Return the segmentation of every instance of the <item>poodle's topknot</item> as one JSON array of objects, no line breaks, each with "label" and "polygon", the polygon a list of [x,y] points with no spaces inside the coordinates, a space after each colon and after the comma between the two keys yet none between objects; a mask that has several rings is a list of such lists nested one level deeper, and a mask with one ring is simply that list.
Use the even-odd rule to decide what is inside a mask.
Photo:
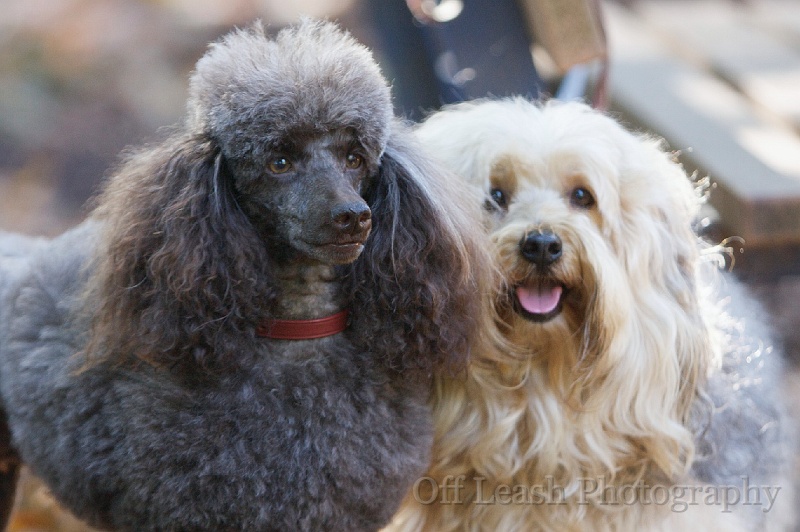
[{"label": "poodle's topknot", "polygon": [[333,23],[306,19],[297,25],[282,30],[273,38],[268,37],[262,23],[258,22],[230,34],[210,46],[209,51],[198,62],[191,79],[188,106],[188,127],[193,133],[209,135],[221,145],[224,155],[233,161],[256,157],[266,148],[277,148],[274,144],[296,132],[327,131],[345,127],[358,132],[360,143],[377,157],[384,151],[387,138],[387,127],[393,115],[390,90],[369,50]]}]

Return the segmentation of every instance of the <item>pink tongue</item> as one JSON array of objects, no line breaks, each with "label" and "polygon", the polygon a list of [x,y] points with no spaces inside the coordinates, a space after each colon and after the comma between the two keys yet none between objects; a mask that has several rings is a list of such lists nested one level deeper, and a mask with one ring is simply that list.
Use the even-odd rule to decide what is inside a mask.
[{"label": "pink tongue", "polygon": [[518,299],[522,307],[527,311],[533,314],[545,314],[554,310],[558,304],[562,293],[562,287],[559,285],[538,285],[533,287],[518,287],[516,291]]}]

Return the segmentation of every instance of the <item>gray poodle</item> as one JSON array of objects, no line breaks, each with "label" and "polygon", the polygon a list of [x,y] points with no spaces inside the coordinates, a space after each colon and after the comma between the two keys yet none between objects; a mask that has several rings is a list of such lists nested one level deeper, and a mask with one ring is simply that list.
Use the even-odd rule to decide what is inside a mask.
[{"label": "gray poodle", "polygon": [[306,21],[269,39],[260,25],[234,32],[209,48],[192,77],[187,119],[164,142],[131,153],[107,183],[89,220],[51,242],[0,234],[0,441],[3,505],[9,508],[20,462],[29,465],[63,505],[93,526],[118,530],[375,530],[387,523],[409,487],[428,464],[432,436],[431,415],[427,405],[431,375],[462,369],[484,313],[474,298],[489,282],[490,269],[473,223],[479,216],[447,186],[448,177],[424,158],[402,123],[393,118],[389,89],[368,51],[332,24]]}]

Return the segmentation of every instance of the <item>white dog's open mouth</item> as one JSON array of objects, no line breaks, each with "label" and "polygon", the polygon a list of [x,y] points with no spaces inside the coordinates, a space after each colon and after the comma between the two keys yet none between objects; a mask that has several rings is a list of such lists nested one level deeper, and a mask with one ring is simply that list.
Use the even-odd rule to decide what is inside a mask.
[{"label": "white dog's open mouth", "polygon": [[556,281],[548,280],[541,280],[534,283],[515,287],[515,304],[517,312],[527,319],[537,322],[546,322],[557,316],[562,311],[562,301],[564,293],[564,286]]}]

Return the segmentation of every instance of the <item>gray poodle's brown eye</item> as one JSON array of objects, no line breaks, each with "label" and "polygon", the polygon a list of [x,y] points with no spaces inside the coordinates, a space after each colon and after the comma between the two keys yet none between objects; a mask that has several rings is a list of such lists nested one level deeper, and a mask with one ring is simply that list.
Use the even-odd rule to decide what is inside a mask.
[{"label": "gray poodle's brown eye", "polygon": [[277,157],[268,163],[268,167],[269,171],[275,174],[282,174],[287,172],[292,169],[292,163],[287,158],[283,157]]},{"label": "gray poodle's brown eye", "polygon": [[583,187],[578,187],[573,190],[570,195],[570,204],[575,207],[586,209],[590,208],[596,204],[595,199],[589,190]]},{"label": "gray poodle's brown eye", "polygon": [[349,153],[346,158],[346,165],[348,169],[357,169],[361,167],[364,161],[362,157],[354,153]]}]

